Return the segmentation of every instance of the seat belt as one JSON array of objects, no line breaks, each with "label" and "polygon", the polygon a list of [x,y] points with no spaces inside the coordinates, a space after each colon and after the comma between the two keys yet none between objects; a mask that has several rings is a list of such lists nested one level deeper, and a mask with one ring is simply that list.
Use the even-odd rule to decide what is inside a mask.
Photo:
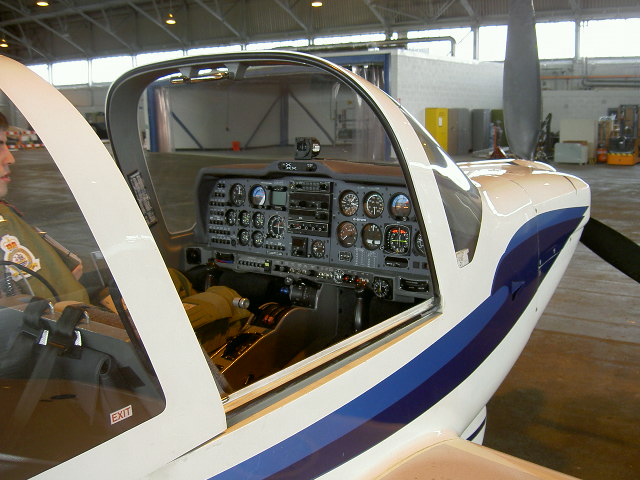
[{"label": "seat belt", "polygon": [[18,438],[19,434],[29,421],[41,397],[56,362],[57,357],[70,351],[74,346],[80,344],[80,334],[75,329],[77,325],[85,315],[85,310],[75,305],[70,305],[66,307],[57,322],[52,322],[50,330],[46,326],[38,314],[37,321],[35,315],[39,306],[41,309],[39,313],[44,313],[45,304],[48,309],[48,302],[39,301],[30,303],[25,312],[25,320],[26,326],[31,327],[38,325],[41,330],[35,348],[39,351],[37,360],[32,370],[20,399],[3,435],[2,445],[8,450]]}]

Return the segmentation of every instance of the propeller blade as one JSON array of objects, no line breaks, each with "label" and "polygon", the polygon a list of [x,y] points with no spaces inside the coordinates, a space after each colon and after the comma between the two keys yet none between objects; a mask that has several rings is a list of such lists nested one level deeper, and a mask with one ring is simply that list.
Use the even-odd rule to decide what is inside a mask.
[{"label": "propeller blade", "polygon": [[640,246],[625,236],[610,227],[591,217],[585,226],[581,238],[582,243],[607,262],[640,284]]},{"label": "propeller blade", "polygon": [[510,149],[518,157],[526,159],[533,159],[541,124],[541,102],[540,69],[538,57],[534,12],[532,0],[510,0],[506,53],[503,76],[503,106],[505,127]]}]

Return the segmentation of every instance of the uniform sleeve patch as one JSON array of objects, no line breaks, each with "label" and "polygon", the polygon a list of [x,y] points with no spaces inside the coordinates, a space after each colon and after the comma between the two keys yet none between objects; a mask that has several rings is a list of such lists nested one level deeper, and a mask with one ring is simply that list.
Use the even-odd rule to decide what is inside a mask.
[{"label": "uniform sleeve patch", "polygon": [[[40,259],[36,258],[29,248],[21,244],[20,240],[17,237],[6,234],[0,240],[0,247],[4,253],[3,260],[10,261],[19,264],[32,270],[37,271],[41,269]],[[9,266],[8,268],[11,273],[13,279],[17,281],[23,278],[29,278],[31,275],[21,271],[14,267]]]}]

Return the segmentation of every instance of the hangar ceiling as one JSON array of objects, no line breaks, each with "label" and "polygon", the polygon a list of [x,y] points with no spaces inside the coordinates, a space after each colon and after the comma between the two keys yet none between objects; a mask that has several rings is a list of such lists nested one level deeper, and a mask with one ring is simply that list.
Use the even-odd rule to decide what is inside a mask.
[{"label": "hangar ceiling", "polygon": [[[0,35],[10,44],[2,53],[29,64],[111,55],[223,45],[290,39],[312,39],[322,36],[377,32],[401,34],[410,30],[457,26],[474,26],[505,23],[509,0],[325,0],[320,8],[311,7],[311,0],[49,0],[50,6],[38,7],[35,0],[0,0]],[[640,0],[534,0],[538,19],[584,19],[640,17]],[[178,23],[169,26],[164,22],[170,12]]]}]

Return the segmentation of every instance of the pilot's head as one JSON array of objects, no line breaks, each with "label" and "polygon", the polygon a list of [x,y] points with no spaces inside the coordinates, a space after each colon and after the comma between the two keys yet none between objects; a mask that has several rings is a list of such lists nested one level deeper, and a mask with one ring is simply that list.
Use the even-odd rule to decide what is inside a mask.
[{"label": "pilot's head", "polygon": [[9,126],[6,117],[0,112],[0,198],[5,197],[8,191],[8,184],[10,181],[10,170],[9,166],[15,162],[14,158],[8,147],[6,134]]}]

